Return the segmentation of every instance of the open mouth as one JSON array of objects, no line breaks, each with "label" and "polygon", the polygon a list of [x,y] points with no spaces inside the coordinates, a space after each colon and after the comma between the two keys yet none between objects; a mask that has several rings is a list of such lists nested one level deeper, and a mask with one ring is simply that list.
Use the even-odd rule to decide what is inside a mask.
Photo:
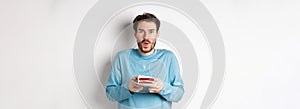
[{"label": "open mouth", "polygon": [[148,40],[144,40],[143,42],[142,40],[142,44],[146,46],[152,43]]},{"label": "open mouth", "polygon": [[147,46],[151,43],[143,43],[144,46]]}]

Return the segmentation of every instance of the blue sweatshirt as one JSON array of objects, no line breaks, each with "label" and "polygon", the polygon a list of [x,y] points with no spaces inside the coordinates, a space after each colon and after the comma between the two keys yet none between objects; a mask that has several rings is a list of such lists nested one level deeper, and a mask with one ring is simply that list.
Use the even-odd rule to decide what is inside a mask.
[{"label": "blue sweatshirt", "polygon": [[[155,49],[154,53],[150,55],[146,56],[141,55],[137,49],[130,49],[128,50],[120,51],[116,56],[114,61],[112,65],[106,88],[106,95],[110,100],[118,102],[118,108],[121,109],[171,109],[172,106],[172,102],[178,102],[182,97],[184,93],[183,82],[180,73],[180,69],[175,55],[171,51],[163,49]],[[149,93],[148,89],[149,88],[145,86],[143,90],[137,93],[130,93],[128,87],[128,83],[132,77],[139,75],[152,76],[152,77],[159,78],[164,82],[164,86],[162,90],[158,93]]]}]

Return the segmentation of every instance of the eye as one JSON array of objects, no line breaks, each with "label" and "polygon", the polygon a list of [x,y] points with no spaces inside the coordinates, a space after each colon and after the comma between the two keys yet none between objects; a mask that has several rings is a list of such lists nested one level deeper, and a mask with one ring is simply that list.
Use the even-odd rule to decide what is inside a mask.
[{"label": "eye", "polygon": [[154,33],[155,31],[154,30],[150,30],[150,33]]},{"label": "eye", "polygon": [[141,30],[138,30],[138,33],[143,33],[145,31]]}]

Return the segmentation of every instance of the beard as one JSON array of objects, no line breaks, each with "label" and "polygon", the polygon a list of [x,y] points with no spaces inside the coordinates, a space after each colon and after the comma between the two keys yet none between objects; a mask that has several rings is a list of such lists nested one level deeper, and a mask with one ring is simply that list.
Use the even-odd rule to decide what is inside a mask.
[{"label": "beard", "polygon": [[[152,43],[150,40],[144,40],[140,42],[138,42],[138,46],[139,50],[143,53],[147,53],[151,52],[154,48],[156,44],[156,40],[155,39]],[[143,43],[147,43],[150,44],[150,49],[149,50],[145,50],[143,47]]]}]

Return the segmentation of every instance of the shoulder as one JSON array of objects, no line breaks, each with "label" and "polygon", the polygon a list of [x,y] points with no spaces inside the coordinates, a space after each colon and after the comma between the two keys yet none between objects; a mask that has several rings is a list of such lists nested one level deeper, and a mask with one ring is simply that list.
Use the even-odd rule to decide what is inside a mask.
[{"label": "shoulder", "polygon": [[116,55],[116,57],[126,57],[130,55],[134,50],[135,49],[126,49],[128,50],[123,50],[118,52]]},{"label": "shoulder", "polygon": [[158,54],[160,54],[168,56],[175,56],[175,55],[172,51],[165,49],[157,49]]},{"label": "shoulder", "polygon": [[132,50],[133,49],[125,49],[127,50],[122,50],[117,53],[117,55],[122,55],[130,53]]}]

